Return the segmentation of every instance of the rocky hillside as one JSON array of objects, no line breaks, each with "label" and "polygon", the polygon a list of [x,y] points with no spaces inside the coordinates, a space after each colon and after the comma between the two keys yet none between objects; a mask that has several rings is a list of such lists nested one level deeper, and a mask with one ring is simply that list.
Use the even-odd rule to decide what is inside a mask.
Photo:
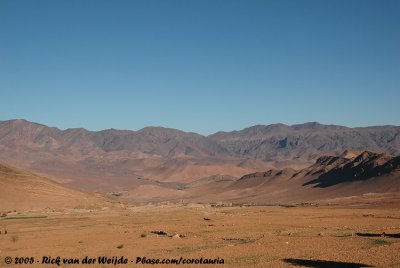
[{"label": "rocky hillside", "polygon": [[126,194],[126,198],[144,201],[185,200],[192,202],[220,202],[268,204],[283,204],[313,202],[323,202],[334,199],[336,200],[367,199],[379,197],[384,199],[388,196],[398,195],[400,188],[400,156],[393,157],[386,154],[374,153],[367,151],[357,154],[348,151],[338,156],[323,156],[317,159],[315,163],[303,169],[298,170],[287,168],[279,170],[273,168],[263,172],[257,172],[245,175],[238,179],[230,177],[216,176],[202,179],[193,183],[180,185],[174,192],[172,187],[166,188],[162,186],[144,194],[143,189],[134,189]]},{"label": "rocky hillside", "polygon": [[280,124],[265,126],[255,126],[238,131],[228,132],[219,132],[208,137],[236,155],[270,161],[293,159],[301,158],[306,159],[314,159],[318,156],[326,154],[332,154],[337,155],[346,150],[367,150],[377,152],[385,152],[393,155],[400,153],[400,126],[376,126],[360,128],[351,128],[333,125],[323,125],[315,122],[289,126]]}]

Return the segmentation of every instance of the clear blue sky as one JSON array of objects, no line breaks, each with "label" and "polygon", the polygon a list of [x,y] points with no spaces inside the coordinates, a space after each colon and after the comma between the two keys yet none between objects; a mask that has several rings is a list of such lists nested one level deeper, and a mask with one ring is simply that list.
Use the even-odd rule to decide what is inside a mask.
[{"label": "clear blue sky", "polygon": [[369,0],[280,0],[272,1],[241,0],[179,0],[128,0],[63,0],[0,0],[0,120],[21,118],[61,128],[82,127],[92,130],[111,128],[136,130],[146,126],[162,126],[208,134],[221,130],[234,130],[257,124],[285,123],[290,124],[312,121],[353,126],[400,124],[400,1]]}]

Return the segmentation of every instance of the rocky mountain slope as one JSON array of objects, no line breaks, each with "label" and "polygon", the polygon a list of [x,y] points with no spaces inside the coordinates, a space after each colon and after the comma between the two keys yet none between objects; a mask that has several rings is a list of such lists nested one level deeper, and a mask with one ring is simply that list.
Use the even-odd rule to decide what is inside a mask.
[{"label": "rocky mountain slope", "polygon": [[255,126],[238,131],[228,132],[219,132],[208,137],[217,142],[233,154],[253,158],[270,161],[294,159],[300,158],[309,160],[324,154],[339,154],[346,150],[367,150],[377,152],[386,152],[390,154],[396,154],[400,153],[400,127],[396,126],[378,126],[359,128],[351,128],[334,125],[323,125],[315,122],[289,126],[280,124],[265,126]]},{"label": "rocky mountain slope", "polygon": [[194,183],[180,185],[174,192],[171,187],[165,192],[163,186],[143,194],[143,189],[133,189],[126,194],[126,198],[139,198],[143,200],[159,201],[166,200],[184,200],[194,202],[220,202],[270,204],[281,204],[311,202],[317,202],[330,199],[350,198],[367,194],[398,194],[400,189],[400,156],[393,157],[386,154],[381,154],[365,151],[357,154],[346,152],[339,156],[323,156],[317,159],[315,163],[303,169],[298,170],[287,168],[279,170],[271,169],[264,172],[259,172],[248,174],[238,179],[227,176],[214,176],[200,180]]},{"label": "rocky mountain slope", "polygon": [[159,182],[176,182],[187,183],[218,174],[237,177],[253,172],[273,168],[278,169],[286,167],[297,169],[307,166],[318,157],[325,154],[338,155],[345,150],[366,150],[394,155],[400,153],[400,127],[390,126],[355,128],[311,123],[289,126],[281,124],[251,127],[240,131],[222,132],[207,136],[159,127],[149,127],[136,131],[110,129],[96,132],[83,129],[71,129],[63,130],[23,120],[0,121],[0,160],[35,172],[75,188],[105,191],[123,190],[140,185],[145,181],[153,180],[155,186]]}]

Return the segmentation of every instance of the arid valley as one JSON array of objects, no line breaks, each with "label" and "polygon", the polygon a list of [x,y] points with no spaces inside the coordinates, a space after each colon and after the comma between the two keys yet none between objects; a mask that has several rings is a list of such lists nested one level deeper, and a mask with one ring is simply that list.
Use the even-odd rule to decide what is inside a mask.
[{"label": "arid valley", "polygon": [[[0,121],[0,267],[58,267],[57,263],[46,262],[43,258],[67,260],[61,267],[169,267],[177,264],[145,264],[137,259],[198,259],[223,260],[224,264],[202,263],[201,267],[400,267],[398,256],[400,248],[400,128],[392,126],[355,129],[311,123],[293,126],[280,125],[258,126],[232,133],[218,133],[207,137],[196,134],[161,128],[147,128],[136,132],[112,130],[90,132],[83,129],[61,130],[22,120]],[[98,256],[127,258],[128,263],[99,263]],[[85,257],[96,259],[92,264],[82,264]],[[4,262],[7,257],[13,258],[11,265]],[[196,267],[200,264],[190,263],[183,266]],[[75,258],[75,264],[67,262]]]}]

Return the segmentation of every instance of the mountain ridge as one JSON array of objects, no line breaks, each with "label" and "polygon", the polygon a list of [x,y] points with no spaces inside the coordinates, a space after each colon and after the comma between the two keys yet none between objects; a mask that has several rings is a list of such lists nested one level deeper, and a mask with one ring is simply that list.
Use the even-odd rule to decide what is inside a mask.
[{"label": "mountain ridge", "polygon": [[73,130],[79,129],[94,133],[97,132],[113,131],[130,132],[138,132],[145,129],[156,129],[177,130],[175,131],[191,134],[189,133],[195,134],[206,137],[213,136],[220,133],[235,133],[244,131],[255,128],[264,127],[277,127],[281,126],[286,127],[300,128],[308,126],[314,126],[337,127],[351,129],[377,128],[391,127],[400,128],[400,125],[396,125],[388,124],[382,125],[360,126],[353,127],[335,124],[329,124],[321,123],[317,121],[313,121],[301,123],[292,124],[278,123],[267,124],[267,125],[262,124],[258,124],[240,129],[228,131],[218,131],[214,133],[208,134],[202,134],[192,131],[186,131],[175,128],[162,126],[146,126],[136,130],[129,129],[107,128],[108,129],[93,130],[87,129],[83,127],[72,127],[63,129],[55,126],[49,126],[45,124],[31,121],[21,118],[16,119],[0,120],[0,123],[15,123],[24,124],[22,123],[32,124],[49,128],[56,129],[60,131]]},{"label": "mountain ridge", "polygon": [[335,125],[325,125],[313,122],[289,126],[283,124],[259,125],[232,132],[218,132],[208,136],[162,127],[146,127],[137,131],[108,129],[100,131],[91,131],[81,128],[60,129],[19,119],[19,120],[0,121],[0,160],[56,180],[73,188],[104,191],[119,190],[142,183],[138,178],[144,178],[162,182],[189,182],[218,174],[237,177],[262,170],[290,167],[296,169],[308,166],[317,158],[323,155],[339,155],[346,151],[370,151],[395,155],[400,153],[400,126],[377,126],[358,128],[351,128]]}]

